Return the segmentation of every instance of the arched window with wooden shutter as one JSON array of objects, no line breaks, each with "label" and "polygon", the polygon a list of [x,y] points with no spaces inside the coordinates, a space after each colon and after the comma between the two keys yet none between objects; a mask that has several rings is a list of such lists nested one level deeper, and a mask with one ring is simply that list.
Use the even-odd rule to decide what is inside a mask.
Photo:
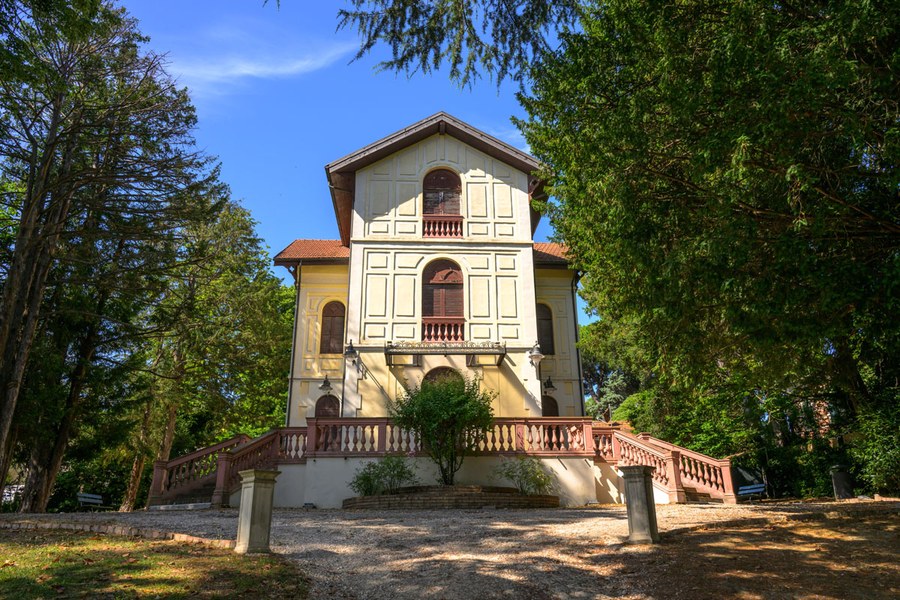
[{"label": "arched window with wooden shutter", "polygon": [[438,169],[428,173],[423,180],[423,237],[462,237],[461,194],[461,181],[459,175],[448,169]]},{"label": "arched window with wooden shutter", "polygon": [[423,271],[422,309],[423,319],[423,341],[447,342],[464,341],[464,289],[461,268],[454,262],[443,258],[429,263]]},{"label": "arched window with wooden shutter", "polygon": [[343,338],[345,315],[345,308],[343,304],[337,301],[332,301],[325,305],[322,313],[321,326],[320,354],[342,354],[343,350]]},{"label": "arched window with wooden shutter", "polygon": [[537,304],[536,308],[537,324],[538,341],[541,351],[544,355],[555,355],[555,350],[553,324],[553,317],[550,308],[544,304]]}]

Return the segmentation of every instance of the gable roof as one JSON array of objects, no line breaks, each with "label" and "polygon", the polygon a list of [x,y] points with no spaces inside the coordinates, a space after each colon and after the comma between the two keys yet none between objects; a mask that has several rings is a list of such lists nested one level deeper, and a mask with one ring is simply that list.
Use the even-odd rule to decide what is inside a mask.
[{"label": "gable roof", "polygon": [[[403,149],[436,134],[447,134],[473,147],[491,157],[499,160],[529,175],[540,167],[540,163],[532,156],[467,124],[444,112],[439,112],[385,137],[328,164],[325,168],[342,243],[349,247],[351,218],[355,191],[355,172]],[[539,196],[543,183],[535,178],[528,183],[530,196]],[[539,212],[532,210],[531,219],[533,233],[540,218]]]},{"label": "gable roof", "polygon": [[[307,264],[344,264],[349,263],[350,249],[342,244],[341,240],[311,240],[297,239],[274,257],[274,265],[286,267],[300,263]],[[536,266],[568,266],[566,256],[567,248],[563,244],[540,242],[534,244],[534,262]]]}]

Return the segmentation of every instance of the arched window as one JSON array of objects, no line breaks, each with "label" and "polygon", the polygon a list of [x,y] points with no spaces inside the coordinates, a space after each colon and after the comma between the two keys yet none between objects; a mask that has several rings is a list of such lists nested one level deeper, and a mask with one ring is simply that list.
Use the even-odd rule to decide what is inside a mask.
[{"label": "arched window", "polygon": [[555,354],[552,312],[548,306],[544,304],[537,304],[536,308],[537,322],[538,341],[541,351],[544,355],[551,355]]},{"label": "arched window", "polygon": [[554,398],[550,396],[544,395],[542,398],[542,416],[547,417],[559,417],[559,411],[558,404]]},{"label": "arched window", "polygon": [[462,380],[462,375],[456,370],[450,367],[438,367],[429,371],[424,378],[424,382],[435,383],[444,380],[450,379],[457,380]]},{"label": "arched window", "polygon": [[447,169],[438,169],[427,174],[423,182],[423,237],[450,238],[462,238],[463,226],[463,219],[460,213],[461,183],[459,175]]},{"label": "arched window", "polygon": [[320,354],[341,354],[343,351],[343,338],[345,314],[345,309],[344,305],[336,301],[331,301],[324,307],[322,315],[320,349],[319,350]]},{"label": "arched window", "polygon": [[338,398],[333,395],[325,395],[318,399],[315,406],[315,418],[338,418],[340,415],[340,403]]},{"label": "arched window", "polygon": [[443,258],[429,263],[423,271],[422,311],[423,319],[423,341],[463,341],[464,316],[463,276],[460,267],[454,262]]},{"label": "arched window", "polygon": [[424,179],[423,184],[424,205],[423,210],[424,215],[460,215],[461,180],[457,174],[447,169],[437,169],[427,174]]}]

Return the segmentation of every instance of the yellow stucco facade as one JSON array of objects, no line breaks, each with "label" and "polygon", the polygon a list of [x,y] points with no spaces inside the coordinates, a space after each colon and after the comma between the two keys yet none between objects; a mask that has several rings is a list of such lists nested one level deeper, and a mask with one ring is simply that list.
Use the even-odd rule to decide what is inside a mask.
[{"label": "yellow stucco facade", "polygon": [[[287,425],[300,425],[315,414],[317,400],[329,394],[339,399],[341,417],[385,417],[389,401],[420,382],[432,368],[451,367],[496,393],[493,409],[496,417],[535,417],[544,414],[542,397],[552,397],[561,416],[583,415],[574,296],[574,272],[566,268],[565,260],[539,261],[532,238],[536,217],[529,204],[537,183],[530,174],[533,159],[443,114],[433,117],[435,132],[417,124],[325,167],[332,181],[333,198],[343,240],[323,255],[320,245],[331,242],[298,240],[275,260],[294,269],[298,281],[297,310]],[[438,258],[454,261],[462,275],[462,344],[423,344],[423,271]],[[423,179],[436,169],[445,169],[459,176],[461,228],[456,236],[427,237],[424,230]],[[336,300],[346,307],[342,348],[352,342],[360,356],[354,361],[339,354],[322,354],[323,307]],[[529,353],[538,339],[536,303],[544,304],[552,315],[553,351],[535,366]],[[395,346],[441,348],[442,352],[411,352],[401,357],[388,358],[385,348]],[[492,347],[493,355],[478,356],[478,347]],[[327,375],[332,390],[321,389]],[[552,391],[545,390],[546,379],[552,378]],[[457,350],[464,345],[470,354]]]}]

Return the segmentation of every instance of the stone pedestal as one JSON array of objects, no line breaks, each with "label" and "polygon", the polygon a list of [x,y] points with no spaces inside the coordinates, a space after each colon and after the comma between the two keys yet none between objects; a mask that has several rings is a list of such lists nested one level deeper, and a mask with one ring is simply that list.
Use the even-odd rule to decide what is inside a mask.
[{"label": "stone pedestal", "polygon": [[620,466],[619,470],[623,473],[625,488],[625,495],[629,532],[628,543],[635,544],[658,543],[660,539],[658,532],[654,498],[651,478],[654,468],[647,466]]},{"label": "stone pedestal", "polygon": [[235,552],[242,554],[249,553],[270,553],[269,543],[273,510],[273,502],[275,481],[280,472],[271,470],[259,470],[252,469],[239,472],[241,477],[242,485],[237,537]]}]

